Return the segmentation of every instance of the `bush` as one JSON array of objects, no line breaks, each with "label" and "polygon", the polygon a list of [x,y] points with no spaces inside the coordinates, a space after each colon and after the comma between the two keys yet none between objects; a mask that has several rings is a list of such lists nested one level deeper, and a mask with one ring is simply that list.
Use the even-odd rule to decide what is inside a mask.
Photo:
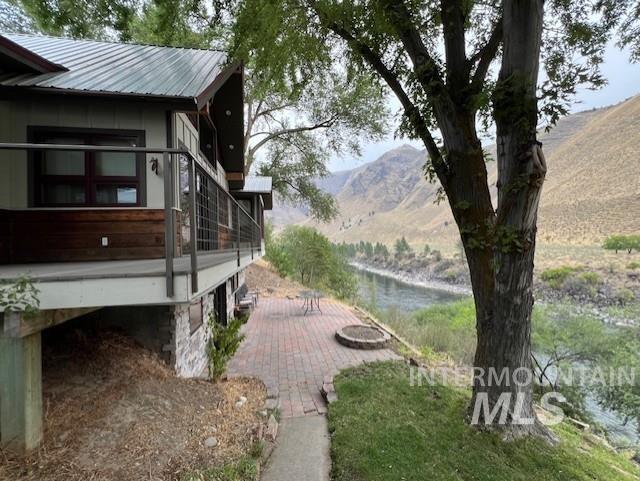
[{"label": "bush", "polygon": [[631,290],[626,288],[620,288],[615,294],[616,299],[620,304],[625,305],[635,301],[636,297],[635,293]]},{"label": "bush", "polygon": [[[266,248],[266,257],[283,277],[292,277],[305,286],[327,291],[343,299],[352,299],[357,292],[357,279],[351,271],[344,255],[349,249],[347,245],[335,246],[325,236],[315,229],[309,227],[291,225],[286,228],[277,237],[270,234],[265,236]],[[359,252],[369,251],[373,252],[373,247],[363,242],[358,246]]]},{"label": "bush", "polygon": [[640,262],[635,262],[635,261],[628,264],[626,265],[627,269],[632,270],[636,270],[640,269]]},{"label": "bush", "polygon": [[215,317],[212,312],[209,317],[208,324],[211,332],[211,336],[207,346],[207,351],[209,363],[209,374],[212,380],[216,381],[221,377],[224,372],[228,362],[237,350],[245,336],[239,333],[241,328],[246,319],[239,318],[230,320],[226,327],[216,322]]},{"label": "bush", "polygon": [[591,286],[596,286],[601,285],[602,281],[600,277],[596,272],[588,271],[587,272],[580,273],[579,278]]},{"label": "bush", "polygon": [[475,307],[472,299],[466,299],[455,302],[435,305],[415,312],[406,316],[400,315],[396,312],[388,312],[385,321],[393,330],[406,339],[425,354],[446,354],[456,362],[467,364],[471,364],[473,360],[476,342],[475,323]]},{"label": "bush", "polygon": [[549,286],[555,289],[562,287],[566,280],[570,278],[575,273],[577,269],[573,267],[567,266],[561,266],[563,267],[548,269],[542,272],[541,277],[542,281],[546,282]]}]

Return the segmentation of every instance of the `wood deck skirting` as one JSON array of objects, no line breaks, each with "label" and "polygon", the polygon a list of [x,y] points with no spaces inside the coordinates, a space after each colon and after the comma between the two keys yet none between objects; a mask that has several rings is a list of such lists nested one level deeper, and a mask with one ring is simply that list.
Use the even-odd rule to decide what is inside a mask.
[{"label": "wood deck skirting", "polygon": [[[83,209],[81,210],[0,210],[0,264],[16,264],[20,263],[151,259],[164,258],[164,209],[103,209],[99,210]],[[180,232],[180,216],[176,215],[177,232]],[[102,237],[108,238],[108,246],[102,247]],[[176,254],[180,255],[180,245]]]}]

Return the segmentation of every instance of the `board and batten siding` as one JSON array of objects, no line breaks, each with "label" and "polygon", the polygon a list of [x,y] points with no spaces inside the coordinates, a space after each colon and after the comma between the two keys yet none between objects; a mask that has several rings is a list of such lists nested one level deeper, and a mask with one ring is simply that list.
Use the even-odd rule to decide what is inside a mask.
[{"label": "board and batten siding", "polygon": [[[166,108],[159,104],[121,101],[95,98],[53,97],[49,98],[42,96],[34,99],[0,100],[0,142],[28,142],[28,126],[137,130],[145,131],[145,143],[147,147],[167,147],[167,125]],[[28,172],[27,153],[19,151],[8,151],[0,149],[0,208],[9,209],[28,209]],[[163,179],[161,174],[162,156],[158,154],[148,154],[146,165],[146,201],[142,208],[159,209],[164,208]],[[158,158],[160,165],[159,175],[152,171],[150,159]]]},{"label": "board and batten siding", "polygon": [[185,114],[181,113],[176,113],[174,120],[174,145],[177,147],[184,145],[194,157],[199,159],[201,164],[215,179],[224,189],[228,191],[228,184],[223,167],[217,161],[215,169],[210,166],[200,153],[199,140],[197,129],[193,125]]}]

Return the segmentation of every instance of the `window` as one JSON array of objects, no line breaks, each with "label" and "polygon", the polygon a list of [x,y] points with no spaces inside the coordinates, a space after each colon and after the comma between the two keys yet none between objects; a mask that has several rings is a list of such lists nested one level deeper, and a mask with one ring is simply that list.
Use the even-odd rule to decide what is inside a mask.
[{"label": "window", "polygon": [[202,297],[200,299],[191,303],[189,307],[189,313],[190,333],[192,334],[202,326],[203,322],[203,310]]},{"label": "window", "polygon": [[[42,151],[34,153],[33,172],[33,202],[37,206],[138,206],[143,204],[142,194],[144,170],[144,154],[125,152]],[[86,130],[51,128],[33,128],[31,135],[33,141],[39,143],[84,145],[97,145],[131,147],[144,146],[144,136],[142,132]]]}]

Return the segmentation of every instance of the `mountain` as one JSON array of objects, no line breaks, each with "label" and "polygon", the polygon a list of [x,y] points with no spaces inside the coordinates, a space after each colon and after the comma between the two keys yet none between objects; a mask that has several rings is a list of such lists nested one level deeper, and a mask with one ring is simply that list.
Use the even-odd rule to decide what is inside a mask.
[{"label": "mountain", "polygon": [[[550,132],[540,134],[548,164],[548,169],[539,216],[539,240],[551,244],[599,244],[608,234],[640,232],[640,95],[614,106],[582,112],[562,118]],[[318,225],[308,219],[300,209],[276,207],[272,216],[282,225],[288,221],[315,225],[335,241],[356,242],[360,240],[380,241],[389,244],[403,234],[413,244],[451,245],[459,237],[446,201],[436,204],[437,185],[426,183],[422,171],[426,153],[407,144],[385,153],[376,160],[351,170],[338,172],[318,182],[319,186],[336,197],[341,213],[332,223]],[[496,163],[491,160],[487,165],[490,184],[495,195]],[[495,146],[488,146],[487,151],[495,159]]]}]

